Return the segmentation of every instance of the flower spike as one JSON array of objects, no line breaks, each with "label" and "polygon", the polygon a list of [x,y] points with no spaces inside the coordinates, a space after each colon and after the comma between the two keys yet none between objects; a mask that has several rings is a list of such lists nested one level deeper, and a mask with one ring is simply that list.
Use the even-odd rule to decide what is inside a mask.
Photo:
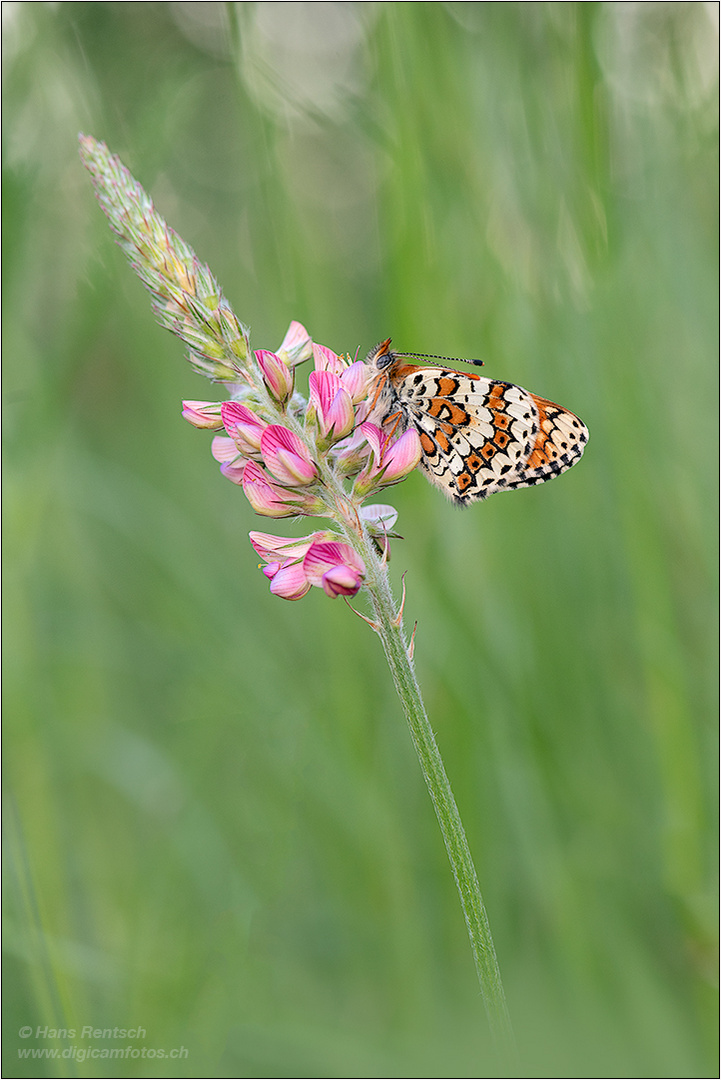
[{"label": "flower spike", "polygon": [[153,309],[160,323],[188,344],[190,362],[199,372],[216,381],[236,382],[247,377],[249,353],[249,331],[236,317],[208,267],[200,262],[191,248],[166,223],[154,207],[153,202],[117,157],[110,154],[106,145],[88,136],[80,135],[80,151],[83,162],[91,175],[97,198],[117,237],[117,242],[151,295]]}]

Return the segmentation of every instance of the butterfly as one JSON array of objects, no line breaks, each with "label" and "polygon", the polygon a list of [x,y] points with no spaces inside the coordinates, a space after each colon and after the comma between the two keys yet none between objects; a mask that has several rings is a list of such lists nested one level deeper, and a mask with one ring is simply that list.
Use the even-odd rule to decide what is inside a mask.
[{"label": "butterfly", "polygon": [[[403,363],[403,357],[418,358],[424,354],[398,353],[390,349],[390,337],[372,348],[365,360],[376,372],[372,379],[369,417],[392,435],[414,427],[420,438],[422,453],[420,466],[429,480],[461,507],[501,491],[541,484],[568,469],[581,458],[589,433],[582,421],[569,411],[514,384],[439,367],[428,367]],[[428,359],[450,359],[432,356]]]}]

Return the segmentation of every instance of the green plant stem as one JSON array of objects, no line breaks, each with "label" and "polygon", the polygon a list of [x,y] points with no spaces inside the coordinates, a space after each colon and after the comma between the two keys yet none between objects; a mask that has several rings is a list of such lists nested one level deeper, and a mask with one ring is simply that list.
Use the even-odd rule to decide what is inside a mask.
[{"label": "green plant stem", "polygon": [[[322,482],[334,501],[336,513],[328,511],[345,534],[347,540],[361,556],[366,566],[365,586],[374,614],[372,625],[380,637],[398,695],[401,701],[421,767],[436,813],[459,893],[484,1003],[494,1041],[505,1064],[512,1066],[516,1052],[511,1024],[489,924],[476,872],[461,819],[434,735],[426,713],[403,628],[402,613],[398,614],[389,583],[385,562],[381,560],[341,482],[326,462],[319,460],[317,464]],[[313,447],[301,425],[288,413],[282,421],[304,441],[313,455]]]},{"label": "green plant stem", "polygon": [[[410,730],[412,738],[436,813],[460,897],[484,1003],[492,1033],[498,1049],[507,1063],[511,1064],[515,1056],[515,1043],[493,942],[476,872],[460,816],[434,735],[426,713],[401,620],[397,615],[385,568],[365,536],[360,544],[367,571],[365,585],[373,610],[375,623]],[[356,548],[360,537],[354,536]]]}]

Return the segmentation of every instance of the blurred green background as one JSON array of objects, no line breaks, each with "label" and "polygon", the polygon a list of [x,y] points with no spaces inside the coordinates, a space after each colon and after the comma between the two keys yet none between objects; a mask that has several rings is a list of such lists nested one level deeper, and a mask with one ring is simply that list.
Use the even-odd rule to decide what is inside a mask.
[{"label": "blurred green background", "polygon": [[[476,859],[526,1076],[716,1076],[714,938],[716,719],[717,26],[717,4],[475,3],[4,3],[5,738],[6,917],[5,1076],[470,1077],[497,1076],[454,882],[379,643],[360,620],[316,590],[297,605],[271,598],[246,532],[267,528],[210,459],[209,438],[180,420],[180,399],[219,396],[184,363],[180,342],[154,324],[147,297],[115,245],[76,152],[79,129],[106,141],[150,192],[161,212],[211,267],[258,347],[277,347],[292,317],[337,351],[364,351],[389,334],[398,348],[485,358],[487,375],[517,382],[580,413],[592,435],[582,463],[561,479],[458,512],[418,474],[392,492],[404,541],[394,543],[392,578],[407,570],[407,617],[418,622],[416,657],[420,682]],[[70,1045],[188,1049],[182,1059],[71,1060]],[[82,1040],[82,1028],[139,1027],[145,1038]],[[56,1048],[57,1060],[19,1059],[18,1049]],[[75,1040],[41,1033],[76,1028]]]}]

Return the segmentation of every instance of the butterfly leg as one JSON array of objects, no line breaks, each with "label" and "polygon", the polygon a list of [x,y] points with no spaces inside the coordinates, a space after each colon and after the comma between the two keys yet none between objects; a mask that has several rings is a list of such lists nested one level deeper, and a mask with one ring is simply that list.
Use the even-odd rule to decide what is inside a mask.
[{"label": "butterfly leg", "polygon": [[383,422],[383,427],[390,439],[394,437],[397,431],[402,418],[402,412],[399,410],[385,418]]}]

